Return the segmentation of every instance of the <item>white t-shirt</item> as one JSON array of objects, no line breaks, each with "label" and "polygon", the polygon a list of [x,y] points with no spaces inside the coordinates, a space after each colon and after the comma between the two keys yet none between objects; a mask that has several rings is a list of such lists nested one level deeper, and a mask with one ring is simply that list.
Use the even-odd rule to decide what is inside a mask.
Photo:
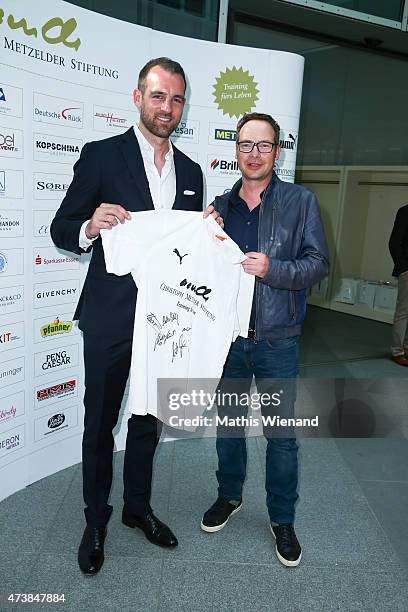
[{"label": "white t-shirt", "polygon": [[[201,212],[160,210],[132,213],[132,220],[101,232],[107,271],[119,275],[131,274],[138,288],[133,340],[129,390],[129,411],[143,416],[148,413],[160,418],[162,411],[158,406],[157,380],[162,379],[178,379],[175,389],[187,388],[190,379],[213,379],[215,388],[221,375],[230,346],[238,335],[247,337],[254,286],[254,276],[245,273],[240,263],[246,258],[239,248],[210,216],[204,219]],[[163,403],[162,392],[159,401]]]}]

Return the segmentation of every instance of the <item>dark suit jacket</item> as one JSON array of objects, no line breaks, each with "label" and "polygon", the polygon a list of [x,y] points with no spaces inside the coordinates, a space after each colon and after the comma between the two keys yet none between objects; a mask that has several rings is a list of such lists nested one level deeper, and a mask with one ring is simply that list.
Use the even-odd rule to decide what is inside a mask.
[{"label": "dark suit jacket", "polygon": [[394,226],[389,241],[389,249],[394,263],[393,276],[398,276],[404,272],[408,271],[408,204],[398,209],[394,224]]},{"label": "dark suit jacket", "polygon": [[[51,225],[51,236],[57,247],[79,254],[84,253],[79,246],[79,232],[84,221],[90,219],[96,208],[103,202],[121,205],[130,212],[154,209],[139,144],[132,127],[124,134],[86,144],[82,150],[80,158],[75,164],[73,180]],[[131,276],[119,277],[106,272],[102,242],[99,237],[93,244],[90,265],[74,318],[79,320],[79,329],[97,335],[108,335],[120,339],[132,337],[137,290]],[[203,182],[201,167],[173,146],[176,177],[176,195],[173,209],[196,211],[202,210]],[[184,195],[185,190],[194,191],[195,195]]]}]

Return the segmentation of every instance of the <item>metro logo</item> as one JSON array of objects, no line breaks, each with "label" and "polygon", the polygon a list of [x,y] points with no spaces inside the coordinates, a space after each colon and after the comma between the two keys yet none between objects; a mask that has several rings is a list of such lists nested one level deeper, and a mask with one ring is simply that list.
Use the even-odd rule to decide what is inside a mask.
[{"label": "metro logo", "polygon": [[214,139],[216,140],[231,141],[236,141],[236,131],[232,130],[228,130],[220,129],[216,128],[214,132]]}]

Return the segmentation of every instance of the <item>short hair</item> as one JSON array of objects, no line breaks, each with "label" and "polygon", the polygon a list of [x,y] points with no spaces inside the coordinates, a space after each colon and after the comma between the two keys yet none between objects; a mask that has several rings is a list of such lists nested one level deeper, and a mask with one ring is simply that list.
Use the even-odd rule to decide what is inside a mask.
[{"label": "short hair", "polygon": [[244,114],[239,120],[236,128],[237,136],[236,140],[238,141],[238,136],[240,131],[245,124],[253,120],[264,121],[270,124],[274,130],[276,143],[279,144],[280,132],[280,127],[278,123],[274,120],[272,116],[268,114],[254,112]]},{"label": "short hair", "polygon": [[184,83],[184,90],[185,92],[187,84],[186,81],[185,73],[181,65],[177,62],[167,57],[161,57],[152,59],[145,64],[141,70],[139,74],[138,81],[138,89],[144,93],[145,89],[145,84],[146,78],[149,72],[153,67],[158,66],[171,73],[180,75],[183,79]]}]

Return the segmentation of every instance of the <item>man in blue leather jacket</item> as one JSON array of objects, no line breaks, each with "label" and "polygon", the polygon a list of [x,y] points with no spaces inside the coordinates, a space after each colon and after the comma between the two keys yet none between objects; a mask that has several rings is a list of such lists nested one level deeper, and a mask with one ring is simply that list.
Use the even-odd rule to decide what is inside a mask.
[{"label": "man in blue leather jacket", "polygon": [[[242,264],[247,273],[256,276],[248,338],[239,336],[232,345],[225,364],[220,391],[248,393],[254,376],[258,392],[282,393],[280,406],[262,407],[262,415],[293,416],[299,360],[299,337],[306,310],[306,290],[328,274],[329,263],[327,246],[316,196],[305,187],[281,181],[273,170],[280,154],[279,137],[281,128],[269,114],[251,113],[242,117],[237,125],[236,156],[242,177],[229,192],[215,199],[214,206],[224,220],[225,230],[248,257]],[[302,552],[294,530],[294,520],[298,478],[297,445],[294,430],[289,427],[279,430],[264,423],[263,431],[267,439],[266,462],[266,500],[278,558],[287,567],[299,565]],[[218,479],[218,499],[203,516],[201,527],[205,532],[216,532],[223,528],[231,515],[241,509],[243,484],[246,476],[246,446],[244,420],[235,426],[219,424],[217,429]],[[235,406],[218,405],[218,417],[246,417],[248,409],[237,402]]]}]

